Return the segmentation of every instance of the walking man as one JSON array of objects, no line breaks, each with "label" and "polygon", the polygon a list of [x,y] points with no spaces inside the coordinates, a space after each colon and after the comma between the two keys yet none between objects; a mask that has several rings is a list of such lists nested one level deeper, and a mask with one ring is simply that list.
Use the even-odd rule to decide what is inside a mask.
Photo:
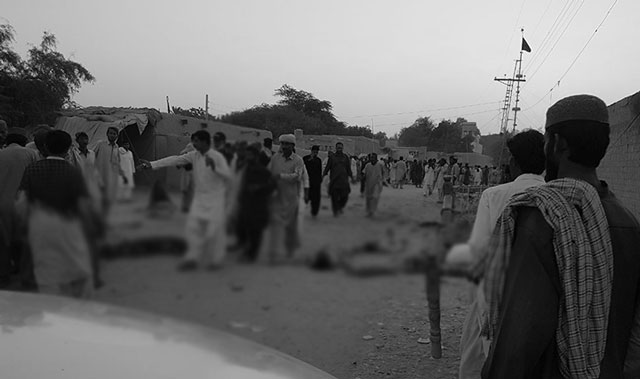
[{"label": "walking man", "polygon": [[608,147],[610,130],[607,107],[603,101],[591,95],[577,95],[560,100],[547,111],[545,130],[545,145],[547,184],[532,188],[511,198],[498,222],[499,228],[490,243],[496,248],[481,261],[488,307],[483,334],[491,340],[491,349],[482,371],[482,378],[607,378],[638,377],[640,373],[639,337],[640,273],[640,226],[630,211],[621,204],[611,192],[605,182],[599,180],[596,170]]},{"label": "walking man", "polygon": [[383,183],[383,171],[382,164],[378,163],[377,153],[370,153],[370,160],[365,167],[364,172],[365,189],[364,193],[365,193],[367,217],[373,217],[377,209],[380,196],[382,191]]},{"label": "walking man", "polygon": [[[273,199],[271,210],[272,214],[271,227],[270,263],[275,263],[284,248],[287,258],[292,258],[300,243],[298,223],[298,210],[305,169],[304,163],[301,157],[293,152],[296,141],[295,136],[291,134],[286,134],[279,137],[281,151],[272,156],[269,166],[272,175],[276,182],[276,193]],[[308,196],[308,190],[305,190],[305,197]]]},{"label": "walking man", "polygon": [[171,156],[151,162],[142,160],[142,167],[146,169],[155,169],[174,166],[191,164],[193,168],[194,196],[187,220],[185,233],[189,249],[177,269],[183,271],[195,270],[202,259],[209,269],[216,269],[222,266],[226,253],[226,238],[225,187],[231,176],[228,164],[224,156],[217,151],[211,148],[211,136],[207,131],[199,130],[192,134],[191,141],[195,150],[186,153],[178,156]]},{"label": "walking man", "polygon": [[311,213],[314,219],[317,215],[320,207],[322,179],[322,161],[318,156],[319,148],[318,144],[311,147],[311,154],[304,157],[303,159],[309,178],[309,198],[311,205]]},{"label": "walking man", "polygon": [[339,142],[335,145],[336,150],[334,154],[330,156],[323,173],[323,177],[330,173],[329,193],[331,197],[333,214],[337,217],[339,215],[343,213],[343,210],[346,205],[350,191],[350,186],[349,181],[353,176],[349,158],[343,151],[343,143]]}]

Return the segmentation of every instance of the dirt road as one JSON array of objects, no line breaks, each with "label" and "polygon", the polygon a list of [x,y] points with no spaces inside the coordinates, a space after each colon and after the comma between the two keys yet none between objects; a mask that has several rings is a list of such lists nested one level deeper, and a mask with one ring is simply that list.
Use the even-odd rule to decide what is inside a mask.
[{"label": "dirt road", "polygon": [[[175,270],[177,258],[173,256],[149,256],[137,258],[119,258],[105,262],[103,270],[106,284],[96,295],[98,300],[140,309],[222,329],[280,350],[330,373],[338,378],[455,378],[458,359],[458,343],[470,291],[469,285],[462,280],[444,279],[442,287],[442,326],[444,350],[442,360],[429,358],[429,345],[417,342],[429,336],[424,277],[418,274],[402,274],[362,278],[351,276],[342,271],[320,272],[311,270],[301,263],[305,257],[320,249],[326,249],[335,254],[341,254],[353,247],[372,241],[409,245],[419,243],[415,227],[419,221],[438,220],[439,208],[433,199],[424,199],[421,190],[406,185],[403,190],[384,188],[377,219],[371,220],[364,217],[364,202],[354,186],[345,215],[335,219],[326,207],[330,201],[323,197],[323,208],[317,220],[305,217],[305,236],[298,264],[271,267],[261,262],[254,265],[237,264],[230,260],[222,270],[180,273]],[[181,235],[184,216],[177,214],[166,220],[149,220],[144,211],[147,193],[138,192],[135,203],[119,205],[114,214],[112,239],[121,239],[136,235]]]}]

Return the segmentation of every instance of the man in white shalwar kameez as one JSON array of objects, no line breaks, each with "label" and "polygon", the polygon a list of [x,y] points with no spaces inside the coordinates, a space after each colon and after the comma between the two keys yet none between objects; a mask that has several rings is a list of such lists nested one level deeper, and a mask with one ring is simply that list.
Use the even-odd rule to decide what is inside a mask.
[{"label": "man in white shalwar kameez", "polygon": [[134,181],[134,177],[135,167],[133,154],[130,148],[130,143],[126,140],[119,149],[120,159],[120,166],[122,173],[119,184],[118,200],[131,201],[133,194],[133,190],[135,186]]},{"label": "man in white shalwar kameez", "polygon": [[[271,242],[269,254],[270,262],[273,263],[285,253],[287,258],[292,258],[296,249],[300,246],[299,225],[298,220],[301,194],[301,190],[305,185],[305,174],[306,170],[302,158],[293,152],[295,144],[295,136],[287,134],[279,137],[281,151],[273,155],[268,167],[276,181],[277,187],[276,192],[272,200],[271,215]],[[305,198],[308,198],[308,188],[304,189]]]},{"label": "man in white shalwar kameez", "polygon": [[109,127],[107,131],[107,141],[99,141],[94,148],[95,154],[95,164],[100,174],[103,187],[103,209],[107,214],[117,197],[119,178],[122,173],[120,165],[120,159],[119,148],[116,142],[118,135],[118,129],[114,127]]},{"label": "man in white shalwar kameez", "polygon": [[226,254],[226,210],[225,189],[231,175],[227,161],[222,154],[212,149],[210,134],[203,129],[192,134],[191,140],[195,150],[178,156],[172,156],[151,162],[142,160],[142,167],[153,169],[191,164],[193,168],[194,192],[194,198],[188,215],[185,232],[188,248],[183,260],[177,268],[182,271],[196,269],[200,260],[211,269],[219,268],[222,264]]}]

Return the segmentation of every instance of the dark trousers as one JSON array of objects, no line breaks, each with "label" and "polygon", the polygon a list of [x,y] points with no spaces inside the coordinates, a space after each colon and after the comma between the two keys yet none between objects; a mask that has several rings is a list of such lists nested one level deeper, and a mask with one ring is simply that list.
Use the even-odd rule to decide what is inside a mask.
[{"label": "dark trousers", "polygon": [[311,205],[311,213],[314,217],[318,214],[320,206],[321,196],[321,184],[316,184],[318,185],[311,185],[309,189],[309,198]]},{"label": "dark trousers", "polygon": [[332,209],[335,216],[336,215],[343,210],[343,209],[346,205],[348,200],[349,193],[345,191],[333,191],[331,194],[332,205]]},{"label": "dark trousers", "polygon": [[239,226],[237,229],[237,233],[238,243],[243,247],[242,256],[246,261],[253,262],[257,260],[262,240],[263,232],[266,226],[261,224],[259,225],[246,225],[242,226],[239,222]]}]

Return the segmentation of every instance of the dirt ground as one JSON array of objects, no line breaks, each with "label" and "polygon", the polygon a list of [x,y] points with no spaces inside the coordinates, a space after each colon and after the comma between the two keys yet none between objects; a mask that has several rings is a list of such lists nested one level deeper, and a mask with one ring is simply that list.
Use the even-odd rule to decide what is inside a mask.
[{"label": "dirt ground", "polygon": [[[152,255],[111,259],[103,263],[103,276],[106,284],[95,296],[100,301],[140,309],[221,329],[277,349],[309,363],[341,379],[410,378],[455,378],[459,358],[458,343],[470,293],[470,285],[462,279],[443,279],[441,290],[443,357],[437,360],[430,358],[430,345],[421,342],[430,338],[424,274],[395,274],[362,278],[350,275],[341,270],[322,272],[311,270],[304,263],[307,257],[322,248],[337,256],[367,242],[404,246],[408,249],[420,244],[417,222],[439,220],[439,207],[435,200],[422,197],[422,190],[407,185],[403,190],[384,188],[377,217],[372,220],[364,217],[364,202],[354,185],[345,214],[335,219],[328,208],[329,199],[323,196],[321,213],[315,221],[306,215],[304,240],[296,263],[272,267],[261,261],[252,265],[235,263],[232,255],[222,270],[181,273],[174,270],[179,257],[172,255]],[[181,237],[185,216],[177,212],[169,218],[149,218],[145,212],[149,190],[142,189],[136,192],[135,202],[117,205],[112,218],[111,242],[156,235]],[[175,203],[179,204],[177,194],[172,194]]]}]

